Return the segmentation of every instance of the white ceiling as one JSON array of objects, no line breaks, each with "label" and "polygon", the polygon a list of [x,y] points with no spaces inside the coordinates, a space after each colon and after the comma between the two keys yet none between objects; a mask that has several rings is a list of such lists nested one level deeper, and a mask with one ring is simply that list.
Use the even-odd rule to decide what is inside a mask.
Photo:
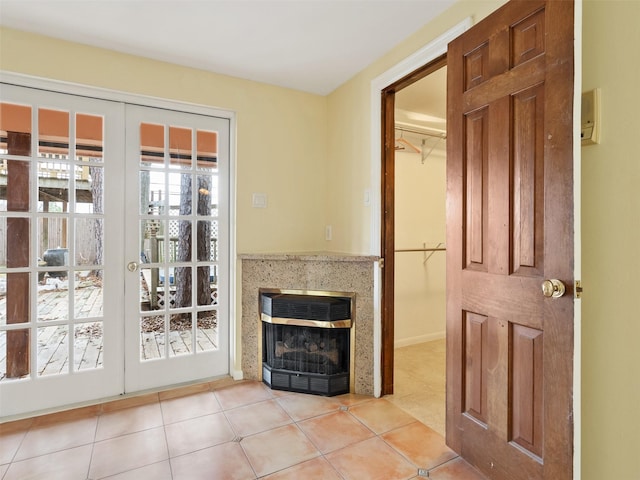
[{"label": "white ceiling", "polygon": [[219,73],[323,95],[328,94],[453,4],[456,0],[118,0],[0,0],[0,24],[7,27],[86,44]]}]

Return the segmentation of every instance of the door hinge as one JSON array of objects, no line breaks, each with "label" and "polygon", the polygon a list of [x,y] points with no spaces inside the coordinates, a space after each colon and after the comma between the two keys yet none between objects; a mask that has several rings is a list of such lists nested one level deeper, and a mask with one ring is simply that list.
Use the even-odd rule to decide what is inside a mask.
[{"label": "door hinge", "polygon": [[379,265],[380,268],[384,268],[384,258],[380,258],[378,261]]},{"label": "door hinge", "polygon": [[575,280],[575,298],[580,299],[582,296],[583,289],[581,284],[581,280]]}]

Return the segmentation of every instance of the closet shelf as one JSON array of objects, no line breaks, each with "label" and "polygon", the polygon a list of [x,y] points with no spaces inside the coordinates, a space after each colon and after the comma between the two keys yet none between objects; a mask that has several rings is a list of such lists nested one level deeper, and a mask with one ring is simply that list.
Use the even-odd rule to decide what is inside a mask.
[{"label": "closet shelf", "polygon": [[[402,137],[396,139],[396,150],[403,150],[407,149],[415,152],[416,153],[421,153],[421,160],[423,164],[441,140],[446,140],[446,132],[432,132],[396,126],[395,125],[395,130],[404,133],[409,133],[425,137],[435,138],[427,152],[427,138],[422,138],[421,143],[421,149],[419,149]],[[398,143],[404,144],[399,147]]]},{"label": "closet shelf", "polygon": [[422,248],[408,249],[400,249],[394,250],[395,253],[414,252],[423,252],[426,254],[428,251],[430,255],[425,255],[423,262],[423,266],[428,261],[435,252],[446,251],[446,247],[444,247],[442,241],[434,248],[427,248],[424,242]]}]

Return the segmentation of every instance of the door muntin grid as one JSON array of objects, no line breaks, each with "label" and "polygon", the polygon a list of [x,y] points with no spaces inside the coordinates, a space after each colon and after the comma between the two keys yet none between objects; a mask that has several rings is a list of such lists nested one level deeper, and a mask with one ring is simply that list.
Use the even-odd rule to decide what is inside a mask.
[{"label": "door muntin grid", "polygon": [[7,100],[0,102],[0,175],[5,177],[4,187],[0,191],[0,283],[0,382],[31,379],[53,375],[62,376],[82,371],[101,370],[104,366],[104,333],[103,282],[110,281],[104,270],[104,261],[109,252],[104,243],[105,159],[114,153],[105,146],[105,114],[98,111],[90,112],[64,104],[70,96],[58,96],[59,102],[52,102],[56,106],[41,106],[35,103]]},{"label": "door muntin grid", "polygon": [[189,355],[215,350],[219,347],[218,316],[218,283],[219,279],[218,256],[218,157],[217,132],[168,124],[141,122],[139,126],[140,141],[139,158],[139,236],[141,268],[140,273],[140,337],[139,360],[145,361]]}]

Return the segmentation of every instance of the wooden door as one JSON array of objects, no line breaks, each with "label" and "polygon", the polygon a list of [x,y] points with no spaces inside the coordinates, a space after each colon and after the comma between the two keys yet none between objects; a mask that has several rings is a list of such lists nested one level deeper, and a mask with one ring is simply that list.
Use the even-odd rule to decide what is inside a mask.
[{"label": "wooden door", "polygon": [[[573,1],[511,1],[450,44],[448,53],[447,284],[447,444],[492,479],[570,479],[572,475],[573,425],[572,397],[573,369],[573,115]],[[568,288],[561,298],[544,297],[541,286],[545,279],[560,279]]]}]

